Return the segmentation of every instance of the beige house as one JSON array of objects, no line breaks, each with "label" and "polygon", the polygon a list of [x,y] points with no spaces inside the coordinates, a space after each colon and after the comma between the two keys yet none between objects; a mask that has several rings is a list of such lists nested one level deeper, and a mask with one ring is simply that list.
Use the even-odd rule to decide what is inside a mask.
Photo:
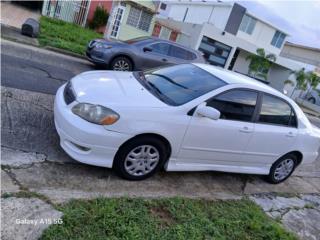
[{"label": "beige house", "polygon": [[155,24],[156,4],[152,1],[113,1],[112,9],[111,14],[108,21],[106,30],[104,36],[109,39],[116,39],[124,41],[130,39],[147,36],[151,36]]}]

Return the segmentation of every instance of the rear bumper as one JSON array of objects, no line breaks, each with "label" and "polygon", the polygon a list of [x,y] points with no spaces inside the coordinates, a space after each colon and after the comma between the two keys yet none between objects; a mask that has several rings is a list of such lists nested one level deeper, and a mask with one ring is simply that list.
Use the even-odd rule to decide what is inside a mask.
[{"label": "rear bumper", "polygon": [[60,145],[69,156],[78,161],[86,164],[112,168],[114,157],[119,147],[127,140],[131,138],[131,135],[124,134],[106,130],[103,126],[90,123],[73,114],[71,108],[78,102],[71,103],[70,105],[66,105],[63,96],[64,85],[57,92],[54,105],[54,118],[56,129],[60,138]]}]

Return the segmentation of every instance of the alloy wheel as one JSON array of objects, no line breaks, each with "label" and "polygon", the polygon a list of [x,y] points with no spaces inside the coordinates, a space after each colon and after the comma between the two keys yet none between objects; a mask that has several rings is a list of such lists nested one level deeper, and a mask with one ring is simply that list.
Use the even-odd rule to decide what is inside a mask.
[{"label": "alloy wheel", "polygon": [[274,174],[274,178],[278,181],[280,181],[284,179],[291,174],[292,171],[294,167],[294,160],[290,159],[286,159],[282,161],[281,161],[277,167],[276,168]]},{"label": "alloy wheel", "polygon": [[128,153],[124,162],[124,165],[126,172],[133,176],[141,176],[145,175],[149,173],[156,168],[158,164],[160,159],[160,155],[159,152],[154,146],[150,145],[142,145],[133,149]]},{"label": "alloy wheel", "polygon": [[113,70],[120,71],[128,71],[130,70],[130,66],[128,62],[124,60],[119,60],[115,62],[113,66]]}]

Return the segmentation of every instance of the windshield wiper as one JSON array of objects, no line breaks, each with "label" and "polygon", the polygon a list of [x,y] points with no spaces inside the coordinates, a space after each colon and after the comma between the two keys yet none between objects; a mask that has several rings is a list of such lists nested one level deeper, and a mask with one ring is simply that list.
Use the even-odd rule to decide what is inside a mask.
[{"label": "windshield wiper", "polygon": [[178,83],[177,83],[170,78],[166,76],[161,74],[149,73],[147,74],[151,75],[158,76],[163,78],[170,82],[171,83],[184,89],[195,91],[195,90],[189,88]]}]

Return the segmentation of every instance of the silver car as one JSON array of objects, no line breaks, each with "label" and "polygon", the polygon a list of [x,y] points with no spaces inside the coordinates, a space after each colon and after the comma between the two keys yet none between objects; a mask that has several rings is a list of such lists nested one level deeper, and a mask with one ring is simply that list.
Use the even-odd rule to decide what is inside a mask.
[{"label": "silver car", "polygon": [[142,70],[159,67],[160,66],[195,62],[196,63],[205,63],[202,53],[173,42],[151,37],[144,37],[142,38],[138,38],[122,42],[123,41],[109,41],[102,39],[97,39],[90,41],[87,47],[86,54],[88,60],[98,65],[102,65],[112,70],[125,71]]}]

